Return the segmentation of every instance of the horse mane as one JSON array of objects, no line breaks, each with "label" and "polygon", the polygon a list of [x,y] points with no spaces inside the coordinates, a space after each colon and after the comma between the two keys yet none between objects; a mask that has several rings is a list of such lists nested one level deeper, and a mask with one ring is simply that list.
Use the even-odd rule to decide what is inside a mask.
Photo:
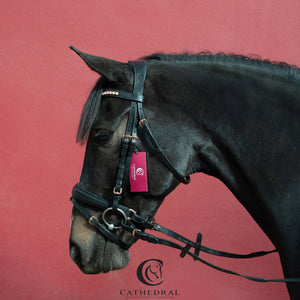
[{"label": "horse mane", "polygon": [[297,66],[288,64],[284,62],[273,61],[264,59],[257,55],[251,55],[247,56],[243,55],[230,53],[228,54],[221,52],[214,54],[209,51],[204,51],[196,54],[186,52],[182,54],[175,54],[155,53],[151,55],[141,58],[147,61],[160,61],[173,63],[186,62],[207,62],[224,63],[241,64],[250,66],[255,67],[264,71],[274,72],[276,73],[272,75],[280,75],[284,77],[289,80],[294,80],[299,78],[300,69]]}]

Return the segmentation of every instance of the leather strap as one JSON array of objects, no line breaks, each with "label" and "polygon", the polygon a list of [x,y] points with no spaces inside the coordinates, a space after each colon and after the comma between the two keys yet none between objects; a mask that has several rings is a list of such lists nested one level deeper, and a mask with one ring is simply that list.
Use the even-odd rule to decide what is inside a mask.
[{"label": "leather strap", "polygon": [[[162,233],[185,244],[191,244],[193,248],[211,255],[220,256],[231,258],[252,258],[266,255],[270,253],[276,252],[276,250],[268,251],[264,251],[256,252],[248,254],[236,254],[217,250],[203,246],[199,238],[197,240],[198,244],[171,230],[158,224],[154,223],[150,220],[146,218],[142,217],[135,213],[127,207],[119,204],[119,208],[126,214],[127,218],[129,218],[131,223],[132,223],[129,231],[133,231],[135,229],[145,230],[146,229],[154,230]],[[104,210],[111,206],[111,203],[102,197],[96,194],[90,192],[84,189],[80,185],[76,184],[73,189],[71,201],[74,203],[75,198],[77,203],[82,203],[88,206],[97,209]],[[128,224],[122,224],[124,225],[128,226]],[[129,230],[126,227],[125,230]],[[198,246],[200,241],[200,247]]]},{"label": "leather strap", "polygon": [[[147,66],[145,62],[141,61],[130,61],[129,63],[133,70],[134,75],[134,79],[133,92],[131,93],[119,90],[110,89],[108,90],[103,90],[102,97],[121,98],[127,100],[133,101],[131,106],[135,106],[137,103],[137,109],[138,115],[136,121],[139,120],[140,121],[146,119],[144,114],[143,105],[143,91],[144,83],[146,76],[146,70]],[[142,137],[144,145],[148,151],[154,155],[160,162],[166,166],[168,170],[172,173],[177,180],[182,183],[187,184],[190,182],[190,177],[181,175],[175,168],[169,160],[163,150],[159,145],[151,131],[149,126],[147,122],[143,122],[138,130],[138,124],[133,130],[137,131],[140,136]],[[128,122],[131,122],[133,119],[129,116]],[[128,131],[125,135],[130,135]],[[133,144],[136,142],[134,140]],[[127,128],[128,130],[128,123]]]},{"label": "leather strap", "polygon": [[[182,251],[180,257],[184,257],[186,254],[190,256],[195,260],[201,262],[206,265],[215,269],[222,272],[237,276],[242,277],[249,280],[257,282],[280,282],[293,283],[300,282],[300,278],[273,279],[255,277],[246,275],[230,270],[217,266],[207,261],[195,254],[189,251],[190,247],[192,246],[188,244],[184,246],[182,246],[174,242],[160,238],[155,237],[146,233],[137,231],[135,235],[136,237],[148,242],[151,243],[162,245],[174,248]],[[268,254],[268,252],[264,254],[261,254],[263,255]],[[269,251],[271,252],[269,253],[273,252],[275,251]]]},{"label": "leather strap", "polygon": [[136,94],[143,95],[144,82],[146,77],[147,65],[144,61],[129,61],[129,65],[132,67],[134,75],[133,94]]},{"label": "leather strap", "polygon": [[[199,252],[201,251],[212,255],[239,259],[259,257],[275,252],[277,250],[255,252],[247,254],[236,254],[212,249],[201,245],[202,235],[198,233],[196,243],[177,233],[135,213],[127,207],[119,205],[119,208],[123,210],[127,217],[127,221],[121,224],[124,231],[134,232],[135,239],[140,239],[151,243],[158,244],[174,248],[180,250],[180,256],[183,257],[187,255],[191,256],[195,260],[199,261],[219,271],[238,276],[254,281],[261,282],[300,282],[300,278],[280,279],[270,279],[254,277],[241,274],[215,265],[199,257]],[[82,202],[87,205],[103,210],[110,206],[110,203],[102,197],[85,190],[78,185],[73,188],[73,196],[71,200],[76,208],[89,220],[92,217],[88,210],[78,202]],[[128,249],[130,246],[121,240],[104,227],[98,220],[93,219],[89,222],[106,237],[119,245],[124,249]],[[154,236],[144,232],[145,229],[149,229],[160,232],[170,237],[183,243],[183,246],[175,242]],[[189,250],[192,248],[196,249],[194,253]],[[78,200],[77,202],[74,198]]]}]

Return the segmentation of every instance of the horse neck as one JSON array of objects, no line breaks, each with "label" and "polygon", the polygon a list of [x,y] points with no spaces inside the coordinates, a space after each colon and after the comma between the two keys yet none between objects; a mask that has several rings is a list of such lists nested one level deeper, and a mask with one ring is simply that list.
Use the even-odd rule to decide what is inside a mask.
[{"label": "horse neck", "polygon": [[[190,63],[169,65],[167,71],[161,70],[161,74],[167,73],[164,83],[165,89],[170,93],[165,98],[178,107],[180,114],[184,113],[186,119],[194,122],[194,127],[198,129],[198,136],[194,138],[193,148],[197,149],[197,158],[192,169],[212,175],[223,181],[250,213],[261,227],[272,227],[276,218],[272,204],[281,198],[285,191],[282,182],[277,182],[280,174],[286,165],[286,161],[277,142],[278,137],[283,140],[280,142],[284,145],[286,137],[281,125],[283,120],[292,131],[296,121],[289,113],[289,109],[282,100],[289,105],[294,101],[292,93],[287,93],[291,86],[281,80],[273,78],[266,73],[240,64]],[[287,92],[283,98],[284,91]]]}]

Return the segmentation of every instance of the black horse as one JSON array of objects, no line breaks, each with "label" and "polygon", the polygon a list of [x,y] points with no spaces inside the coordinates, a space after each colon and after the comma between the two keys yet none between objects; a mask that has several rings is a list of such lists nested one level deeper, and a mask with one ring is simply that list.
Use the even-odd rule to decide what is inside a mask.
[{"label": "black horse", "polygon": [[[274,244],[280,256],[285,278],[300,278],[300,191],[299,184],[300,164],[298,152],[300,144],[298,125],[299,115],[300,75],[298,67],[243,56],[205,53],[174,55],[157,54],[142,58],[147,64],[147,72],[143,87],[144,102],[143,110],[152,132],[175,171],[171,172],[154,153],[147,153],[148,181],[148,192],[131,193],[128,178],[124,183],[121,204],[135,210],[142,217],[152,219],[165,197],[180,183],[175,173],[187,175],[197,172],[202,172],[219,178],[234,194]],[[82,145],[87,140],[86,153],[81,177],[78,186],[94,195],[99,195],[111,202],[115,201],[112,194],[120,159],[120,148],[131,110],[130,102],[115,96],[119,90],[131,93],[135,81],[132,65],[87,54],[73,48],[93,70],[101,75],[86,104],[81,117],[77,138]],[[125,267],[129,260],[128,250],[99,233],[95,230],[93,221],[89,223],[80,210],[73,208],[70,242],[70,255],[84,273],[107,272]],[[123,244],[132,245],[136,240],[131,234],[121,228],[113,232]],[[300,283],[287,283],[291,298],[300,300]],[[136,140],[134,151],[147,152],[147,147],[141,138]],[[91,207],[84,207],[87,212],[101,219],[102,210]],[[110,215],[110,219],[119,219],[122,215]],[[180,181],[189,181],[187,176]],[[104,86],[108,92],[103,93]]]}]

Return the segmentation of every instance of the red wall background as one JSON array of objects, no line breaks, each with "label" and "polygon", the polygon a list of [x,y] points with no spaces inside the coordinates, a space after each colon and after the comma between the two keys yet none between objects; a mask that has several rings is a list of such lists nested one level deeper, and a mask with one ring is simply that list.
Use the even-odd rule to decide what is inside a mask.
[{"label": "red wall background", "polygon": [[[135,0],[127,1],[117,0],[53,1],[35,0],[2,0],[0,4],[1,60],[0,68],[1,110],[1,189],[0,299],[125,299],[120,294],[121,289],[147,289],[136,277],[137,266],[143,261],[150,258],[161,259],[164,263],[164,282],[158,289],[177,289],[181,295],[175,299],[289,299],[284,283],[255,283],[216,271],[195,262],[191,258],[180,259],[177,251],[141,242],[132,247],[130,263],[125,269],[107,274],[93,275],[84,275],[71,260],[68,253],[68,244],[71,204],[68,200],[72,187],[79,179],[85,148],[75,144],[75,136],[81,110],[90,90],[98,76],[89,70],[68,47],[71,43],[83,51],[123,61],[132,59],[158,51],[173,52],[210,50],[248,54],[258,54],[265,58],[299,65],[300,41],[300,2],[296,0],[255,0],[251,1],[231,0],[187,0]],[[203,233],[203,244],[213,248],[244,253],[274,248],[271,243],[225,186],[215,179],[200,174],[192,176],[192,183],[187,187],[181,186],[166,199],[157,216],[157,222],[194,238],[199,230]],[[278,278],[283,276],[278,255],[274,253],[268,257],[245,261],[209,257],[210,261],[249,275]]]}]

